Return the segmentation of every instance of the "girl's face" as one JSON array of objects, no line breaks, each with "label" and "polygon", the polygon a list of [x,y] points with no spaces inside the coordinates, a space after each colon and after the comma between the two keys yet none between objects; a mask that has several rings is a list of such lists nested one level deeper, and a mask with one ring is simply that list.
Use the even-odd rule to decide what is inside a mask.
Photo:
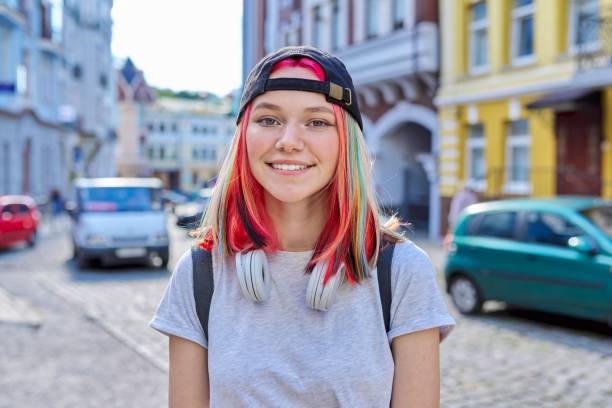
[{"label": "girl's face", "polygon": [[[246,131],[246,147],[251,172],[264,189],[267,196],[285,203],[294,203],[305,202],[328,185],[335,173],[338,160],[339,144],[336,123],[331,102],[327,102],[322,94],[310,92],[294,91],[269,91],[255,98]],[[310,70],[299,67],[283,67],[272,74],[270,78],[299,78],[318,80]]]}]

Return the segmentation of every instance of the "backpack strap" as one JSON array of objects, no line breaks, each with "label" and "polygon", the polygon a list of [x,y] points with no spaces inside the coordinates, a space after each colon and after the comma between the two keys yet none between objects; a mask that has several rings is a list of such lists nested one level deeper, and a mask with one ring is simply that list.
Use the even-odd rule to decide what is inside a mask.
[{"label": "backpack strap", "polygon": [[193,286],[196,310],[200,322],[206,338],[208,339],[208,326],[210,307],[214,288],[212,254],[198,246],[194,246],[191,250],[193,270]]},{"label": "backpack strap", "polygon": [[389,333],[390,323],[391,295],[392,295],[391,284],[391,266],[393,254],[395,247],[395,243],[390,243],[382,248],[381,248],[377,264],[377,274],[381,304],[386,333]]},{"label": "backpack strap", "polygon": [[[211,253],[195,245],[191,251],[193,267],[193,288],[197,314],[207,340],[208,338],[208,327],[210,308],[214,286],[212,259]],[[391,297],[391,266],[393,254],[395,247],[395,243],[390,243],[382,248],[379,257],[377,264],[377,274],[381,304],[386,333],[389,331],[390,321]]]}]

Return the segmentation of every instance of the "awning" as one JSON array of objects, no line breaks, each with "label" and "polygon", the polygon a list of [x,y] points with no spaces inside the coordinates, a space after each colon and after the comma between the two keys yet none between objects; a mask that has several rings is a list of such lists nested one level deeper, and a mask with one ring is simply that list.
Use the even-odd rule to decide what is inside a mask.
[{"label": "awning", "polygon": [[558,110],[568,110],[579,109],[582,107],[588,107],[599,103],[601,90],[596,88],[567,88],[562,90],[556,91],[545,95],[541,98],[527,105],[527,109],[533,109],[552,108]]}]

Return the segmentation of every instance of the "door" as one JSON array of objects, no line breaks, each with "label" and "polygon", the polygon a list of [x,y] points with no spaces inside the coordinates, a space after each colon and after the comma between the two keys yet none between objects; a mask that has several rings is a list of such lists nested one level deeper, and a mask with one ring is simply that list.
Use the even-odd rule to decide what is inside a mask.
[{"label": "door", "polygon": [[557,113],[556,117],[557,149],[557,194],[562,195],[601,195],[601,146],[603,135],[601,124],[601,116],[600,109],[593,108],[589,110],[564,112]]},{"label": "door", "polygon": [[538,301],[533,306],[539,309],[591,318],[606,318],[609,311],[610,300],[606,294],[610,279],[609,264],[604,263],[602,258],[577,251],[569,246],[569,238],[576,236],[582,236],[592,240],[583,230],[568,220],[561,214],[543,211],[525,212],[524,219],[525,246],[517,255],[517,265],[524,279],[537,289],[539,296]]},{"label": "door", "polygon": [[0,211],[0,228],[1,236],[0,240],[3,245],[8,245],[13,243],[19,240],[18,236],[19,232],[18,224],[15,216],[15,212],[14,205],[8,204],[3,207]]},{"label": "door", "polygon": [[525,290],[519,286],[524,282],[515,280],[513,275],[515,262],[514,249],[517,230],[516,225],[517,213],[509,211],[488,212],[474,218],[468,226],[468,235],[461,240],[457,236],[458,254],[461,250],[462,257],[468,260],[467,267],[474,275],[485,297],[489,299],[502,300],[511,300],[513,295],[518,292],[524,294]]}]

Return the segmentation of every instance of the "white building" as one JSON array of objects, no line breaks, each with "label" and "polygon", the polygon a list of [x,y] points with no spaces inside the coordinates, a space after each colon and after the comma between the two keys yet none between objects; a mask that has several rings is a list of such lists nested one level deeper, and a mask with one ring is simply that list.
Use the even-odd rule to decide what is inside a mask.
[{"label": "white building", "polygon": [[[62,111],[67,115],[63,118],[72,124],[73,156],[78,158],[75,167],[77,175],[94,176],[113,176],[116,172],[115,156],[116,144],[116,95],[115,76],[111,50],[112,28],[111,10],[113,5],[113,0],[63,0],[63,40],[67,72],[66,93]],[[54,0],[61,4],[62,0]]]},{"label": "white building", "polygon": [[338,56],[346,65],[354,80],[364,121],[364,132],[370,151],[375,159],[374,172],[375,187],[382,204],[389,209],[398,211],[401,217],[418,228],[427,229],[431,238],[440,237],[440,205],[437,171],[438,130],[436,110],[433,103],[439,70],[438,53],[438,1],[428,0],[245,0],[243,17],[244,47],[243,72],[247,72],[264,54],[286,45],[309,44],[328,51]]},{"label": "white building", "polygon": [[65,163],[66,159],[58,108],[62,97],[62,84],[61,79],[62,64],[61,27],[52,24],[51,16],[57,12],[49,2],[32,1],[0,0],[0,194],[28,193],[36,197],[47,195],[52,188],[65,189],[67,184]]},{"label": "white building", "polygon": [[203,187],[217,175],[235,130],[234,120],[229,114],[232,100],[228,98],[213,104],[202,101],[174,98],[161,98],[145,110],[145,120],[147,128],[146,141],[147,166],[153,175],[162,179],[166,188],[188,192],[195,191]]},{"label": "white building", "polygon": [[79,174],[110,175],[114,170],[113,155],[114,131],[114,91],[110,49],[112,0],[0,0],[0,194],[13,194],[26,193],[37,197],[46,196],[53,187],[68,193],[71,178]]}]

